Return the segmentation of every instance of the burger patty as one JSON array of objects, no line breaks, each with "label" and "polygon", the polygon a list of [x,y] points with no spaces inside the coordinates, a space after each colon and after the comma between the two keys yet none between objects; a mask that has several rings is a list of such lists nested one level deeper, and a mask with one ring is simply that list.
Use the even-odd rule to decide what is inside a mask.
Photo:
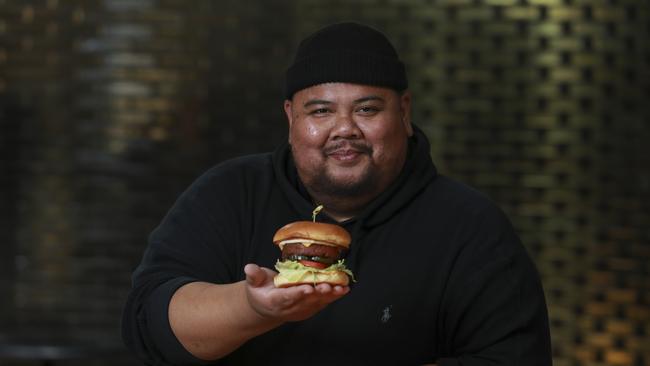
[{"label": "burger patty", "polygon": [[284,245],[282,252],[282,259],[286,259],[292,256],[298,255],[302,256],[311,257],[321,257],[326,258],[337,259],[342,254],[344,250],[343,248],[317,244],[312,244],[307,247],[301,244],[297,243],[293,243]]}]

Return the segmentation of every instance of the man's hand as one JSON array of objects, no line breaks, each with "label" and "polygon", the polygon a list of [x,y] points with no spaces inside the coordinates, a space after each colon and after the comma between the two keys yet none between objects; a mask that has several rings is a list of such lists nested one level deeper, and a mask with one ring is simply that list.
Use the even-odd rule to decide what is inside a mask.
[{"label": "man's hand", "polygon": [[304,320],[314,315],[331,303],[349,292],[349,287],[333,286],[327,284],[303,285],[286,288],[276,288],[273,283],[273,278],[277,273],[269,269],[260,267],[254,264],[247,264],[245,268],[246,280],[230,284],[216,284],[204,282],[191,282],[178,289],[172,298],[169,307],[169,321],[174,334],[185,348],[196,357],[206,360],[215,360],[228,354],[250,339],[266,332],[288,321]]},{"label": "man's hand", "polygon": [[331,303],[337,300],[349,292],[349,286],[334,286],[324,283],[313,285],[302,285],[283,288],[276,288],[272,280],[277,273],[267,268],[263,268],[253,264],[247,264],[244,269],[246,276],[246,292],[248,301],[252,309],[263,317],[281,321],[297,321],[306,319],[314,315]]}]

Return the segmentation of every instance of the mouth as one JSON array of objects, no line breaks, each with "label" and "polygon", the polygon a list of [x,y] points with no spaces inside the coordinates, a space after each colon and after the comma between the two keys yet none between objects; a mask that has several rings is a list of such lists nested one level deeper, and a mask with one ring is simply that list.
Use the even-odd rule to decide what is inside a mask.
[{"label": "mouth", "polygon": [[348,144],[338,144],[325,149],[324,152],[325,156],[341,163],[353,164],[358,162],[364,155],[371,155],[371,149],[365,145],[355,144]]},{"label": "mouth", "polygon": [[364,153],[360,151],[352,149],[339,149],[341,150],[336,150],[326,154],[327,156],[339,161],[343,162],[354,161]]}]

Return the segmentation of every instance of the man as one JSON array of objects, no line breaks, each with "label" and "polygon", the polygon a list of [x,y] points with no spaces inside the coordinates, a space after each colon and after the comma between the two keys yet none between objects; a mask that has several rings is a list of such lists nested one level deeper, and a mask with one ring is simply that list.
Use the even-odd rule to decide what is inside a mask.
[{"label": "man", "polygon": [[[151,364],[198,364],[211,361],[223,365],[422,365],[551,365],[547,314],[541,284],[532,263],[503,213],[481,194],[438,174],[431,160],[429,143],[423,133],[410,122],[411,97],[403,64],[383,33],[353,22],[328,26],[302,41],[293,64],[287,71],[285,109],[289,126],[289,141],[271,154],[248,156],[223,163],[206,172],[181,196],[153,234],[142,262],[134,274],[134,286],[124,313],[123,335],[128,346],[142,359]],[[313,208],[320,203],[325,207],[317,219],[346,227],[352,236],[352,246],[345,260],[357,280],[348,287],[324,284],[274,288],[272,268],[280,253],[271,240],[276,230],[290,222],[310,219]]]}]

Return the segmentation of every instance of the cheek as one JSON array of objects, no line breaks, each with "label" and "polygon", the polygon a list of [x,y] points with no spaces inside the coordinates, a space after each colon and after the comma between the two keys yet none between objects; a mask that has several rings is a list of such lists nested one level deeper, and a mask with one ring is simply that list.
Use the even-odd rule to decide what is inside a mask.
[{"label": "cheek", "polygon": [[290,132],[292,143],[304,146],[319,146],[324,144],[327,140],[328,134],[323,128],[315,124],[302,121],[300,123],[296,123],[293,127]]},{"label": "cheek", "polygon": [[311,140],[318,140],[322,138],[323,132],[318,128],[314,125],[308,125],[306,129],[306,133],[307,137]]},{"label": "cheek", "polygon": [[399,160],[401,155],[400,153],[406,149],[407,141],[408,137],[400,130],[394,130],[385,134],[383,133],[377,136],[373,140],[373,159],[377,163],[387,162],[397,160]]}]

